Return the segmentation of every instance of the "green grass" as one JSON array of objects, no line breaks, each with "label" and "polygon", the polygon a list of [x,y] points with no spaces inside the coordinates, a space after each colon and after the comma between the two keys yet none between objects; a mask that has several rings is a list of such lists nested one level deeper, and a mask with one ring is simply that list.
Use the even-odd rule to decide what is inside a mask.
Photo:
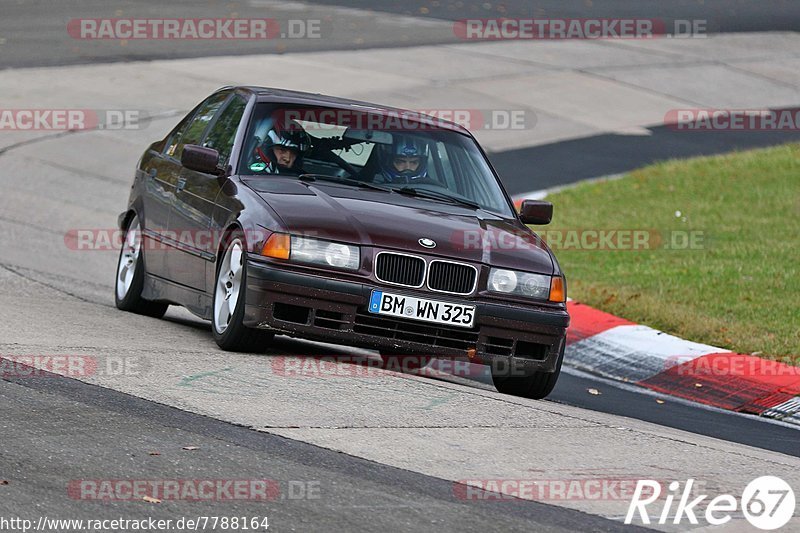
[{"label": "green grass", "polygon": [[704,238],[700,249],[665,249],[662,245],[650,250],[587,250],[553,247],[567,277],[570,297],[608,312],[695,341],[800,364],[800,143],[770,148],[721,156],[664,162],[632,172],[618,180],[582,184],[547,197],[556,206],[553,223],[542,230],[627,229],[657,230],[665,236],[673,232],[696,232]]}]

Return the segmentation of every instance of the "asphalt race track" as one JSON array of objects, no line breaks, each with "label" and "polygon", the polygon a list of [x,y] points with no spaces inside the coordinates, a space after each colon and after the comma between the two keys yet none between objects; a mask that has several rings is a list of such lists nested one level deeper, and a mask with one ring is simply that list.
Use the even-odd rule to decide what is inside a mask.
[{"label": "asphalt race track", "polygon": [[723,0],[710,0],[700,1],[682,0],[669,2],[661,0],[640,0],[633,2],[622,0],[596,0],[589,2],[582,0],[512,0],[500,2],[486,2],[479,0],[428,2],[421,0],[375,3],[368,0],[321,0],[315,4],[345,6],[405,15],[421,16],[446,20],[456,20],[470,18],[514,17],[565,18],[605,18],[622,17],[663,19],[669,29],[675,20],[703,19],[709,32],[794,31],[800,26],[800,6],[790,0],[771,2],[767,8],[764,2],[757,0],[742,0],[734,2]]},{"label": "asphalt race track", "polygon": [[[5,406],[0,417],[4,435],[3,455],[26,458],[18,468],[24,467],[25,484],[15,481],[15,470],[4,470],[4,477],[13,478],[3,495],[1,510],[5,516],[22,510],[55,518],[115,518],[121,514],[131,518],[141,515],[161,519],[214,514],[233,516],[271,517],[270,524],[276,530],[318,531],[323,523],[348,531],[373,531],[377,528],[420,532],[447,525],[446,529],[486,530],[589,531],[615,531],[616,523],[595,516],[526,500],[473,502],[453,498],[454,488],[450,482],[334,452],[305,443],[247,429],[105,389],[54,376],[0,381],[0,394]],[[106,502],[77,502],[54,498],[55,488],[67,487],[74,478],[102,479],[109,465],[114,465],[115,477],[137,479],[183,479],[189,473],[198,479],[253,478],[274,480],[280,484],[280,495],[267,502],[200,504],[180,501],[144,509],[137,503],[110,505]],[[183,450],[189,443],[198,450]]]},{"label": "asphalt race track", "polygon": [[[707,156],[786,143],[800,139],[800,132],[794,131],[768,132],[727,131],[723,132],[695,132],[688,135],[683,132],[677,132],[665,126],[647,128],[652,134],[645,136],[627,136],[615,134],[603,134],[527,148],[514,149],[491,154],[490,158],[499,175],[503,176],[505,187],[513,194],[522,194],[538,188],[543,189],[564,185],[591,178],[618,174],[668,159]],[[525,163],[535,161],[534,166]]]},{"label": "asphalt race track", "polygon": [[[166,3],[153,0],[106,2],[99,0],[70,0],[53,3],[45,0],[29,0],[22,2],[4,2],[0,19],[0,67],[25,67],[218,55],[274,53],[401,46],[456,42],[452,29],[452,21],[465,18],[520,17],[561,18],[618,17],[663,19],[669,28],[675,20],[704,20],[706,32],[796,31],[800,26],[800,4],[791,0],[771,0],[766,10],[764,0],[719,0],[666,2],[661,0],[642,0],[632,3],[625,0],[599,0],[588,3],[584,0],[517,0],[494,3],[477,0],[429,2],[424,0],[401,2],[375,2],[367,0],[324,0],[317,2],[283,2],[276,0],[247,0],[229,5],[203,4],[189,0],[178,0]],[[164,41],[109,46],[104,42],[75,41],[63,30],[68,21],[84,17],[102,18],[149,17],[270,17],[282,22],[300,12],[305,18],[322,18],[321,38],[243,42],[187,42]],[[381,17],[381,12],[401,16]],[[422,59],[409,57],[411,63]]]},{"label": "asphalt race track", "polygon": [[[417,17],[388,17],[363,10],[317,6],[274,0],[247,0],[231,4],[203,3],[186,0],[163,2],[156,0],[109,2],[94,0],[51,2],[44,0],[4,3],[0,20],[0,67],[24,67],[75,64],[93,64],[109,62],[229,55],[301,52],[344,49],[359,49],[455,42],[450,22],[433,20],[427,22]],[[124,44],[72,39],[65,29],[70,20],[84,18],[175,18],[186,17],[271,18],[280,22],[287,32],[286,21],[300,14],[305,18],[320,20],[319,31],[296,29],[318,37],[310,38],[231,41],[221,40],[187,42],[174,40],[132,41]]]},{"label": "asphalt race track", "polygon": [[[288,375],[280,370],[314,355],[352,355],[376,359],[376,353],[281,337],[262,354],[229,354],[216,348],[208,325],[173,307],[162,321],[120,312],[112,303],[116,250],[75,250],[66,234],[79,228],[112,229],[126,199],[134,163],[147,144],[169,129],[183,113],[153,117],[148,128],[137,131],[92,131],[0,137],[0,366],[22,356],[77,357],[92,362],[91,369],[61,375],[37,372],[0,375],[0,517],[48,518],[176,518],[208,515],[266,517],[274,531],[418,531],[637,531],[636,525],[621,526],[630,498],[512,498],[499,501],[463,485],[464,480],[536,480],[543,484],[575,480],[698,479],[709,494],[741,493],[742,487],[760,475],[776,475],[800,487],[800,432],[789,426],[667,399],[568,370],[548,401],[532,401],[499,394],[472,368],[468,376],[433,378],[365,370],[343,362],[333,375]],[[652,136],[633,138],[642,145],[631,149],[629,136],[604,135],[491,154],[511,193],[532,189],[513,170],[534,159],[537,188],[628,170],[651,161],[790,141],[796,135],[711,135],[696,144],[655,127]],[[0,67],[50,66],[230,54],[232,49],[157,42],[145,53],[70,41],[63,34],[64,21],[84,16],[130,16],[135,3],[69,2],[28,2],[0,7]],[[69,488],[87,480],[231,480],[267,480],[279,489],[264,501],[96,501]],[[296,49],[241,47],[235,53],[265,53],[449,43],[448,38],[434,38],[414,19],[382,16],[369,2],[331,2],[351,10],[358,38],[333,43],[295,40]],[[709,18],[718,32],[798,28],[798,4],[779,1],[768,16],[759,11],[762,2],[740,1],[736,10],[721,9],[722,2],[708,0],[653,14],[643,2],[637,4],[647,16]],[[136,16],[219,16],[219,10],[194,7],[191,2],[146,2],[136,5]],[[300,4],[252,1],[229,8],[240,16],[294,16]],[[380,10],[410,17],[427,5],[431,25],[458,18],[443,1],[440,7],[412,2]],[[542,2],[548,16],[576,16],[578,3]],[[527,2],[506,2],[507,16],[530,16]],[[621,2],[595,2],[595,17],[614,11]],[[203,73],[175,74],[188,86]],[[464,2],[468,15],[481,10],[483,2]],[[731,530],[748,527],[739,513]],[[662,530],[683,531],[684,527],[655,526]],[[328,7],[312,7],[323,18]]]}]

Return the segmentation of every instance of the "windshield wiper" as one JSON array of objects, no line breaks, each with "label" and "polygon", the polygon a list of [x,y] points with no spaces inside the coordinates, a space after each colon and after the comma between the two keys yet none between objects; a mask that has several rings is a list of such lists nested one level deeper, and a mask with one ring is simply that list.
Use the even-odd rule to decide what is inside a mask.
[{"label": "windshield wiper", "polygon": [[313,182],[318,180],[327,181],[358,187],[365,188],[387,192],[391,192],[391,190],[371,183],[349,178],[340,177],[321,174],[301,174],[298,178],[303,181]]},{"label": "windshield wiper", "polygon": [[406,186],[399,188],[390,188],[384,187],[371,183],[349,178],[320,174],[305,173],[298,176],[301,181],[311,182],[318,181],[326,181],[386,192],[396,192],[400,194],[448,202],[461,205],[475,209],[482,209],[479,204],[465,198],[450,195],[436,191]]},{"label": "windshield wiper", "polygon": [[431,199],[446,201],[462,205],[476,209],[481,209],[481,206],[477,203],[468,199],[450,195],[428,189],[423,189],[405,186],[404,187],[393,189],[395,192],[406,195]]}]

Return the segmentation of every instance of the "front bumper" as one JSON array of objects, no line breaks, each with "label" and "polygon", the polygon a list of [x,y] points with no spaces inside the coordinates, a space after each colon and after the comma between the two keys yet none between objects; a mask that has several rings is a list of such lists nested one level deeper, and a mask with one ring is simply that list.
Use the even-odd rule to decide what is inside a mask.
[{"label": "front bumper", "polygon": [[[247,286],[244,324],[250,327],[264,328],[299,337],[407,354],[467,358],[473,362],[520,369],[527,373],[539,371],[553,372],[564,347],[569,317],[566,311],[480,301],[461,301],[476,305],[476,318],[474,327],[470,329],[391,317],[369,313],[367,307],[372,289],[381,288],[376,285],[331,279],[320,276],[283,270],[249,259],[247,266]],[[432,294],[414,290],[397,288],[392,291],[431,298]],[[443,297],[437,299],[458,301],[456,297]]]}]

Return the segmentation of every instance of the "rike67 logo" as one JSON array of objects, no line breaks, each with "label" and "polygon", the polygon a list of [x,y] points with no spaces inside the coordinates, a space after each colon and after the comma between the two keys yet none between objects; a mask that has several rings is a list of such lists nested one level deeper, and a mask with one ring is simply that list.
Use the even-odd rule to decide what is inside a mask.
[{"label": "rike67 logo", "polygon": [[[775,530],[784,526],[792,519],[796,506],[795,495],[790,485],[780,478],[773,476],[762,476],[750,482],[745,488],[739,500],[732,494],[719,495],[708,501],[709,495],[703,494],[693,498],[694,479],[688,479],[682,489],[680,481],[672,481],[668,486],[668,491],[664,495],[661,484],[654,480],[638,480],[624,523],[631,524],[637,514],[643,524],[651,524],[651,512],[657,512],[655,522],[660,525],[685,523],[684,518],[692,525],[699,525],[698,514],[710,525],[717,526],[728,523],[735,513],[741,512],[751,525],[762,530]],[[663,500],[663,506],[660,510],[652,508],[660,505]],[[673,509],[673,503],[677,502]]]}]

